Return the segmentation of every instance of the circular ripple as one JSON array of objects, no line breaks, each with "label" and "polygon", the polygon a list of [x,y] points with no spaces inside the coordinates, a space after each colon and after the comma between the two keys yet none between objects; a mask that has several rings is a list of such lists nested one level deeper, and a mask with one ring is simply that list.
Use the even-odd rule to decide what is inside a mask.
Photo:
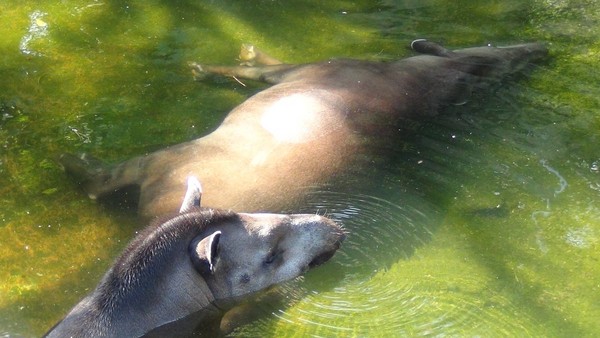
[{"label": "circular ripple", "polygon": [[404,259],[411,256],[415,249],[428,241],[437,222],[437,213],[434,208],[423,201],[415,200],[414,196],[397,197],[393,200],[376,196],[361,194],[351,194],[327,191],[317,191],[310,199],[307,208],[326,215],[342,224],[348,235],[341,250],[335,256],[335,262],[345,267],[348,273],[359,274],[366,271],[372,273],[386,267],[400,259]]},{"label": "circular ripple", "polygon": [[347,239],[331,261],[309,272],[304,278],[279,286],[278,293],[285,301],[263,305],[260,309],[263,315],[256,321],[240,328],[233,334],[238,336],[307,337],[340,337],[349,336],[372,337],[424,336],[506,336],[527,334],[528,321],[532,320],[517,307],[514,299],[507,299],[508,294],[495,292],[496,287],[487,287],[493,282],[485,272],[471,271],[470,265],[464,263],[459,254],[448,251],[448,260],[440,259],[446,252],[427,258],[426,253],[432,249],[430,243],[440,221],[440,214],[434,206],[413,194],[395,192],[387,196],[357,193],[353,194],[328,191],[316,191],[301,211],[324,214],[342,223],[348,234]]},{"label": "circular ripple", "polygon": [[337,288],[326,292],[309,294],[291,308],[274,311],[270,318],[263,318],[252,326],[244,327],[236,333],[242,336],[263,336],[284,337],[288,336],[309,337],[339,337],[350,336],[373,337],[434,336],[529,336],[534,333],[527,333],[527,322],[532,320],[514,305],[512,301],[500,295],[487,292],[477,277],[446,280],[429,279],[420,281],[408,280],[397,280],[394,276],[397,272],[393,267],[388,273],[380,274],[369,280],[360,280],[347,281]]}]

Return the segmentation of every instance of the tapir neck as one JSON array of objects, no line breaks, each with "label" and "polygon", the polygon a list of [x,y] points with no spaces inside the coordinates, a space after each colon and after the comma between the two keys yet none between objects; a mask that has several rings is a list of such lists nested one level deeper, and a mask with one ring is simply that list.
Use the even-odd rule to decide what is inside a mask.
[{"label": "tapir neck", "polygon": [[54,328],[48,333],[48,337],[136,337],[144,335],[155,328],[183,318],[200,311],[217,312],[216,306],[212,305],[214,298],[204,279],[194,268],[187,253],[187,248],[193,236],[199,232],[192,223],[171,222],[179,226],[172,228],[168,222],[158,227],[142,232],[129,246],[115,264],[106,274],[94,292],[84,299]]},{"label": "tapir neck", "polygon": [[116,290],[107,291],[115,285],[108,284],[110,280],[107,275],[94,292],[83,300],[49,333],[47,337],[89,337],[93,336],[112,337],[137,337],[142,336],[158,327],[197,313],[199,318],[204,316],[203,311],[213,316],[220,311],[212,304],[213,296],[203,280],[198,278],[192,277],[181,266],[186,263],[173,261],[172,269],[165,274],[146,280],[143,284],[143,288],[135,290],[128,294],[120,293]]}]

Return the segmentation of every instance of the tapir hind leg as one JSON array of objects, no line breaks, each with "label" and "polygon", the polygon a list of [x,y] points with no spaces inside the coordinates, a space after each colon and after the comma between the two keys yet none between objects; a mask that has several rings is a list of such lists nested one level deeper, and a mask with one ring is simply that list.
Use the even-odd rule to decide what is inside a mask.
[{"label": "tapir hind leg", "polygon": [[209,75],[217,75],[236,78],[237,79],[246,79],[264,82],[271,84],[275,84],[280,83],[282,79],[288,72],[297,68],[297,65],[285,64],[266,66],[251,67],[247,66],[221,66],[203,65],[193,62],[192,61],[189,65],[196,80],[202,80]]},{"label": "tapir hind leg", "polygon": [[236,78],[237,79],[246,79],[264,82],[271,84],[275,84],[280,83],[283,77],[290,71],[296,69],[299,65],[284,64],[265,66],[221,66],[203,65],[193,62],[189,64],[189,65],[196,80],[202,80],[209,75],[217,75]]},{"label": "tapir hind leg", "polygon": [[244,44],[241,48],[239,59],[242,65],[236,66],[223,66],[203,65],[193,62],[189,64],[195,79],[200,80],[204,79],[207,75],[216,75],[230,77],[237,79],[246,79],[264,82],[271,84],[277,84],[288,72],[297,68],[297,65],[283,63],[277,59],[268,55],[252,45]]}]

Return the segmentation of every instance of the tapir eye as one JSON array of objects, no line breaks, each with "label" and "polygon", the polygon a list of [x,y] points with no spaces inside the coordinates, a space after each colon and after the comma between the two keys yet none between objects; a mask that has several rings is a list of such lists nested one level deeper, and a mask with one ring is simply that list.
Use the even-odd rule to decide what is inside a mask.
[{"label": "tapir eye", "polygon": [[251,278],[248,274],[242,274],[239,279],[241,284],[246,284],[250,282]]},{"label": "tapir eye", "polygon": [[281,255],[283,252],[283,250],[282,250],[275,249],[271,250],[265,259],[264,263],[267,264],[271,264],[275,262]]}]

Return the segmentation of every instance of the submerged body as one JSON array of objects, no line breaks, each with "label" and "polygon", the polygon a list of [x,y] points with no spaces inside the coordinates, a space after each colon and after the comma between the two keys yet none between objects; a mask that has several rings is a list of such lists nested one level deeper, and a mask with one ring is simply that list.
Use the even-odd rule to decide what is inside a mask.
[{"label": "submerged body", "polygon": [[312,187],[328,180],[347,169],[354,159],[373,150],[373,142],[394,142],[399,139],[398,130],[404,119],[435,115],[443,105],[459,102],[473,90],[517,71],[529,62],[545,55],[547,50],[540,44],[527,44],[503,48],[481,47],[450,51],[432,43],[416,40],[412,48],[426,54],[386,63],[343,59],[303,65],[272,65],[261,67],[195,67],[201,71],[265,81],[275,85],[253,96],[231,111],[220,126],[207,136],[129,160],[111,167],[96,166],[85,159],[65,155],[61,161],[67,170],[79,177],[90,197],[100,198],[127,187],[139,187],[139,213],[146,218],[177,210],[181,189],[188,175],[196,175],[209,193],[204,203],[210,207],[249,211],[283,209]]}]

